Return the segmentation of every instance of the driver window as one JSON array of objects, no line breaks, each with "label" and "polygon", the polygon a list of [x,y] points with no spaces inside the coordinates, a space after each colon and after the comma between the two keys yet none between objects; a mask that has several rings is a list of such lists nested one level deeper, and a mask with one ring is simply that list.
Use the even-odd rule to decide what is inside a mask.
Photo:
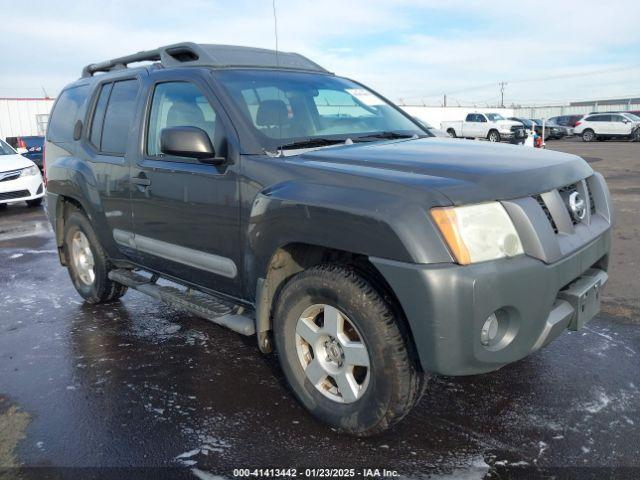
[{"label": "driver window", "polygon": [[484,115],[480,114],[478,114],[477,117],[479,122],[484,123],[488,122]]},{"label": "driver window", "polygon": [[215,129],[221,130],[217,125],[215,111],[199,89],[195,85],[185,82],[168,82],[158,84],[154,91],[149,120],[149,126],[147,138],[147,155],[152,156],[162,156],[160,149],[160,135],[164,128],[180,126],[190,126],[200,128],[208,134],[215,148],[217,138],[221,136]]}]

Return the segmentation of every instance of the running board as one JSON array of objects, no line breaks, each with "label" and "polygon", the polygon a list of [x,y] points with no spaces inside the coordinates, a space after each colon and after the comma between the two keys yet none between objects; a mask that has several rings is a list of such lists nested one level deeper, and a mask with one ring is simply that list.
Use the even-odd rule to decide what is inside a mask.
[{"label": "running board", "polygon": [[206,294],[192,290],[184,291],[174,287],[157,285],[156,281],[157,277],[148,278],[127,269],[117,269],[109,272],[108,276],[111,280],[137,290],[165,303],[181,308],[212,322],[223,326],[243,335],[249,336],[255,334],[255,323],[254,319],[241,314],[243,308]]}]

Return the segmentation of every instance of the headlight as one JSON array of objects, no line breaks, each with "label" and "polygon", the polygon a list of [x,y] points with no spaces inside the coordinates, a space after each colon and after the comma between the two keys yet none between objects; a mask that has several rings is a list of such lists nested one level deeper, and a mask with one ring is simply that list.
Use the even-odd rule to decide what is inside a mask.
[{"label": "headlight", "polygon": [[501,204],[497,202],[457,207],[440,207],[431,209],[431,214],[454,257],[457,263],[463,265],[518,255],[523,253],[522,244],[510,218]]},{"label": "headlight", "polygon": [[31,176],[36,175],[40,173],[38,167],[34,165],[31,166],[26,168],[24,168],[21,172],[20,177]]}]

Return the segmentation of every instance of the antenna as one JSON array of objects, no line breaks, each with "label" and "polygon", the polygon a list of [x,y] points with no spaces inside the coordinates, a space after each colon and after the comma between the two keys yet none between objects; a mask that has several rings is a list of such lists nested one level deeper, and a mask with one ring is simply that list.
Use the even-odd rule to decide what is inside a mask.
[{"label": "antenna", "polygon": [[[279,53],[278,30],[277,17],[276,0],[272,0],[272,4],[274,23],[275,48],[276,64],[279,70]],[[279,118],[279,139],[282,143],[282,125],[283,119]],[[284,153],[281,147],[279,148],[280,156],[284,157]],[[278,89],[278,96],[279,98],[282,90]]]},{"label": "antenna", "polygon": [[276,4],[276,0],[272,0],[272,5],[274,21],[274,27],[275,45],[276,63],[278,67],[279,65],[279,57],[278,30],[277,17]]}]

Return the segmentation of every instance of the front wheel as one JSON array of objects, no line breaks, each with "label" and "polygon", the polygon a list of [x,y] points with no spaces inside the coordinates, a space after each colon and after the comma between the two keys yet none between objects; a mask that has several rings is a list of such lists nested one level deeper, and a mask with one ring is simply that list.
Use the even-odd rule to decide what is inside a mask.
[{"label": "front wheel", "polygon": [[92,304],[105,303],[118,299],[126,293],[127,287],[112,281],[108,278],[108,274],[112,267],[86,215],[81,210],[73,209],[64,222],[64,249],[68,267],[68,271],[75,288],[85,301]]},{"label": "front wheel", "polygon": [[314,267],[296,275],[285,284],[277,303],[274,322],[275,343],[283,371],[296,397],[317,418],[345,432],[360,436],[367,436],[382,432],[401,419],[411,410],[422,394],[425,376],[417,367],[402,333],[397,315],[376,289],[353,269],[344,266],[327,264]]},{"label": "front wheel", "polygon": [[499,131],[493,130],[489,132],[488,137],[487,137],[490,142],[500,142],[501,139]]},{"label": "front wheel", "polygon": [[37,207],[41,205],[43,201],[43,197],[38,198],[33,200],[27,200],[26,202],[29,207]]}]

